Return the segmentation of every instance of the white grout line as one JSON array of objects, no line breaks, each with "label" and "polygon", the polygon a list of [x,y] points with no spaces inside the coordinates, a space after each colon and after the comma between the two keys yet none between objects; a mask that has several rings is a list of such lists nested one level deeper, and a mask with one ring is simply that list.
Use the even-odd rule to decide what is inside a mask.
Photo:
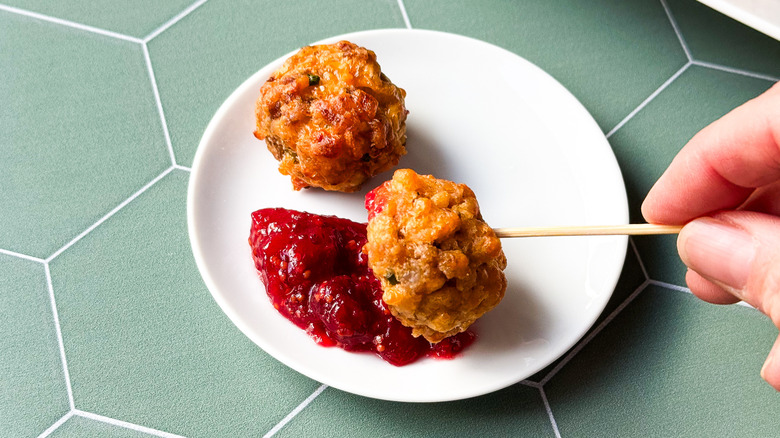
[{"label": "white grout line", "polygon": [[73,410],[71,410],[67,413],[38,436],[38,438],[44,438],[49,436],[53,432],[57,429],[74,415]]},{"label": "white grout line", "polygon": [[[687,293],[692,294],[692,292],[689,288],[669,283],[656,280],[650,280],[649,284],[661,287],[668,289]],[[756,308],[748,303],[743,301],[740,301],[734,304],[740,305],[746,307],[757,310]]]},{"label": "white grout line", "polygon": [[407,28],[408,29],[412,29],[412,26],[405,7],[403,0],[398,0],[398,5],[400,9],[403,19]]},{"label": "white grout line", "polygon": [[648,280],[644,282],[626,299],[611,313],[592,331],[575,346],[539,383],[543,386],[559,371],[593,339],[616,317],[621,313],[623,309],[629,305],[647,286],[651,282]]},{"label": "white grout line", "polygon": [[145,44],[176,23],[206,2],[208,0],[199,0],[166,22],[158,28],[144,38],[143,38],[142,42]]},{"label": "white grout line", "polygon": [[77,29],[102,35],[110,37],[124,40],[136,43],[142,43],[141,39],[111,31],[75,22],[46,15],[31,11],[25,10],[10,6],[0,4],[0,9],[9,12],[37,19]]},{"label": "white grout line", "polygon": [[541,397],[553,429],[556,438],[561,438],[560,432],[558,427],[551,408],[545,393],[543,386],[539,386],[540,395]]},{"label": "white grout line", "polygon": [[27,260],[41,263],[45,263],[45,260],[32,256],[8,250],[2,249],[0,247],[0,254],[3,254],[23,259]]},{"label": "white grout line", "polygon": [[606,138],[610,138],[613,134],[623,126],[665,89],[685,71],[693,64],[689,61],[667,80],[630,113],[606,134]]},{"label": "white grout line", "polygon": [[655,280],[651,280],[650,279],[649,284],[677,291],[689,293],[692,293],[690,289],[685,287],[674,284],[669,283]]},{"label": "white grout line", "polygon": [[162,105],[158,87],[152,65],[147,45],[146,43],[142,43],[142,48],[146,66],[151,83],[156,104],[163,130],[166,144],[171,162],[173,166],[176,166],[176,162],[175,155],[173,150],[168,128]]},{"label": "white grout line", "polygon": [[329,386],[323,384],[301,403],[283,419],[269,431],[262,438],[270,438],[278,432],[315,399]]},{"label": "white grout line", "polygon": [[44,261],[48,263],[51,261],[64,251],[88,234],[113,215],[148,189],[173,170],[174,166],[171,166],[128,198],[113,209],[88,228],[51,255]]},{"label": "white grout line", "polygon": [[632,249],[637,259],[640,266],[640,268],[643,274],[646,281],[651,279],[650,278],[650,277],[643,262],[637,247],[632,237],[629,237],[629,242]]},{"label": "white grout line", "polygon": [[183,436],[162,431],[131,423],[92,413],[79,410],[74,410],[72,414],[85,418],[113,425],[129,429],[164,438],[184,438]]},{"label": "white grout line", "polygon": [[672,13],[665,0],[660,0],[669,21],[672,26],[684,52],[689,62],[693,60],[693,58],[688,46],[676,21]]},{"label": "white grout line", "polygon": [[184,166],[176,164],[176,165],[172,166],[176,169],[182,170],[187,172],[191,172],[191,168],[189,167]]},{"label": "white grout line", "polygon": [[775,82],[780,81],[780,78],[769,75],[758,73],[703,61],[695,60],[690,50],[681,30],[668,5],[666,0],[660,0],[660,1],[680,43],[689,62],[695,65],[745,76]]},{"label": "white grout line", "polygon": [[693,60],[692,64],[699,66],[722,71],[740,75],[774,82],[780,81],[780,78],[775,77],[768,75],[763,74],[735,68],[722,65],[714,63],[703,61]]},{"label": "white grout line", "polygon": [[539,382],[531,381],[533,380],[529,380],[525,379],[527,380],[523,380],[520,382],[519,383],[526,386],[537,388],[541,388],[541,386]]},{"label": "white grout line", "polygon": [[63,336],[54,293],[53,286],[49,264],[47,261],[44,265],[45,274],[48,290],[52,314],[54,321],[56,334],[60,356],[62,364],[67,395],[70,409],[73,410],[75,405],[71,382],[64,346]]}]

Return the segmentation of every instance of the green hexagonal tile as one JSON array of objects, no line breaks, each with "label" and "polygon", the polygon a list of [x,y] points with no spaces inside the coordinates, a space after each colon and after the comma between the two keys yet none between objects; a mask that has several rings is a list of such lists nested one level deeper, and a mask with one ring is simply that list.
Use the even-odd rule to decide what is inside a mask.
[{"label": "green hexagonal tile", "polygon": [[492,1],[476,2],[465,0],[404,0],[413,27],[438,29],[467,35],[493,43],[510,50],[538,65],[557,79],[582,101],[605,132],[610,130],[686,63],[686,57],[660,2],[639,0],[605,0],[585,2],[576,0],[525,2]]},{"label": "green hexagonal tile", "polygon": [[276,2],[266,1],[235,3],[211,0],[171,28],[149,42],[149,49],[176,157],[178,163],[187,166],[191,165],[199,140],[212,116],[232,91],[251,75],[273,60],[299,47],[327,37],[354,31],[376,28],[399,27],[404,26],[397,2],[388,0],[339,0],[323,4],[300,0],[286,1],[283,8],[278,7]]},{"label": "green hexagonal tile", "polygon": [[80,416],[74,415],[56,429],[49,436],[53,438],[149,438],[154,436],[143,432],[94,420]]},{"label": "green hexagonal tile", "polygon": [[330,388],[320,395],[274,436],[283,437],[303,437],[307,436],[328,437],[412,437],[417,436],[434,437],[479,436],[487,432],[493,436],[518,436],[551,437],[554,433],[538,389],[518,384],[492,394],[465,400],[444,403],[414,404],[382,401],[360,397]]},{"label": "green hexagonal tile", "polygon": [[775,436],[780,428],[780,398],[774,389],[760,379],[759,371],[778,331],[765,316],[753,309],[737,305],[721,307],[702,302],[690,294],[651,286],[644,291],[555,376],[544,388],[561,436],[635,436],[650,437]]},{"label": "green hexagonal tile", "polygon": [[4,0],[4,4],[21,9],[94,27],[138,38],[142,38],[148,35],[196,1],[194,0],[168,0],[164,1],[148,0],[136,0],[129,2],[117,2],[109,0],[70,1],[66,2],[41,0]]},{"label": "green hexagonal tile", "polygon": [[18,437],[36,437],[69,411],[67,390],[43,264],[0,254],[0,307],[3,311],[3,316],[0,320],[0,405],[0,420],[2,435]]},{"label": "green hexagonal tile", "polygon": [[81,410],[185,436],[259,436],[271,428],[320,385],[288,369],[256,347],[226,317],[209,294],[199,275],[188,241],[185,210],[188,173],[176,170],[169,174],[51,262],[51,273],[60,319],[76,407]]},{"label": "green hexagonal tile", "polygon": [[[640,210],[641,203],[652,186],[686,142],[697,132],[732,109],[769,88],[772,84],[768,81],[724,72],[697,66],[691,66],[629,121],[611,136],[609,140],[620,164],[629,197],[631,217],[631,222],[644,222]],[[685,267],[676,255],[676,236],[642,236],[634,239],[651,278],[684,286]]]},{"label": "green hexagonal tile", "polygon": [[0,11],[0,94],[0,173],[0,248],[43,258],[49,256],[171,165],[142,50],[139,45]]},{"label": "green hexagonal tile", "polygon": [[695,0],[666,0],[674,18],[678,24],[686,44],[695,60],[714,63],[780,78],[780,42],[706,6]]},{"label": "green hexagonal tile", "polygon": [[595,326],[601,323],[607,316],[613,312],[641,286],[647,279],[642,268],[642,261],[638,258],[633,246],[629,244],[622,272],[619,278],[612,296],[606,306],[605,309],[594,324]]}]

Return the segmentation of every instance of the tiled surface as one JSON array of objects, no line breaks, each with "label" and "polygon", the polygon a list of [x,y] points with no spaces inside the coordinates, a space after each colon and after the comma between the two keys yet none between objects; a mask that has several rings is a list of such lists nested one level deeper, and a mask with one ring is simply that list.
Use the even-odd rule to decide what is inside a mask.
[{"label": "tiled surface", "polygon": [[43,265],[34,262],[0,254],[0,308],[4,316],[0,319],[0,401],[0,421],[2,432],[8,436],[36,436],[69,411],[68,398],[54,320],[52,316],[50,298]]},{"label": "tiled surface", "polygon": [[168,0],[164,1],[148,0],[137,0],[122,2],[107,0],[67,1],[32,0],[9,0],[2,3],[8,6],[53,17],[83,25],[138,38],[144,38],[150,35],[193,3],[191,0]]},{"label": "tiled surface", "polygon": [[580,0],[516,2],[508,1],[492,2],[491,7],[484,7],[483,3],[464,0],[405,0],[405,4],[413,27],[442,30],[471,36],[506,48],[537,64],[566,86],[590,111],[605,132],[610,130],[685,63],[686,57],[660,1],[632,0],[603,0],[585,5]]},{"label": "tiled surface", "polygon": [[467,400],[427,405],[385,402],[368,399],[334,390],[326,391],[311,403],[284,428],[276,435],[282,437],[305,437],[310,436],[339,438],[368,436],[397,437],[422,436],[431,437],[479,436],[486,431],[485,424],[490,424],[489,432],[494,436],[518,436],[553,437],[554,433],[538,389],[523,385],[516,385],[495,393]]},{"label": "tiled surface", "polygon": [[758,31],[746,27],[740,23],[700,3],[683,0],[669,0],[669,6],[684,36],[686,44],[693,58],[700,61],[719,64],[740,69],[746,69],[752,72],[777,77],[780,73],[780,47],[774,39]]},{"label": "tiled surface", "polygon": [[208,431],[216,436],[258,435],[271,428],[320,385],[274,361],[239,332],[219,309],[200,280],[190,249],[186,231],[185,198],[188,173],[176,169],[149,189],[144,194],[51,262],[50,266],[75,403],[79,409],[187,436],[198,436]]},{"label": "tiled surface", "polygon": [[0,173],[2,180],[0,194],[0,248],[42,258],[50,256],[170,165],[162,127],[140,45],[22,16],[0,10],[0,107]]},{"label": "tiled surface", "polygon": [[202,1],[121,3],[0,0],[0,222],[0,355],[0,436],[190,436],[480,436],[774,436],[779,428],[780,397],[758,378],[758,370],[778,331],[755,310],[742,306],[718,307],[702,303],[686,292],[672,237],[634,237],[618,287],[605,312],[578,346],[538,374],[501,392],[459,402],[412,405],[366,399],[323,386],[288,369],[260,350],[235,328],[210,297],[195,267],[187,236],[185,210],[188,173],[200,136],[213,113],[234,88],[266,63],[306,43],[337,34],[366,29],[410,26],[454,32],[486,40],[520,54],[551,73],[581,99],[609,138],[624,174],[634,220],[643,197],[681,146],[700,128],[767,88],[780,77],[780,44],[691,0],[499,1],[390,0],[313,2]]},{"label": "tiled surface", "polygon": [[304,45],[334,35],[375,28],[404,27],[404,20],[394,0],[345,0],[329,1],[326,7],[303,0],[285,1],[283,9],[274,1],[260,1],[244,2],[211,0],[149,43],[149,51],[155,72],[177,162],[185,166],[190,166],[204,129],[221,103],[246,79],[269,62]]},{"label": "tiled surface", "polygon": [[[725,309],[701,305],[692,295],[651,286],[634,300],[560,372],[544,388],[562,436],[674,436],[697,437],[729,436],[764,437],[775,436],[780,428],[780,417],[777,413],[780,396],[769,386],[761,383],[757,372],[740,372],[740,370],[760,370],[764,353],[771,345],[778,330],[766,324],[764,318],[752,309],[737,305]],[[724,329],[715,331],[715,325]]]},{"label": "tiled surface", "polygon": [[122,438],[150,438],[154,436],[140,431],[128,428],[115,426],[104,421],[95,420],[76,415],[74,415],[52,432],[50,436],[56,438],[101,438],[105,437]]}]

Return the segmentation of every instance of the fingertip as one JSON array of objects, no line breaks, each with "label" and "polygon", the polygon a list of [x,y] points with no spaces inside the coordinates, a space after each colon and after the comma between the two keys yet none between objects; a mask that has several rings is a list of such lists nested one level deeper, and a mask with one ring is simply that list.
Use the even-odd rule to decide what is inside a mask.
[{"label": "fingertip", "polygon": [[677,191],[669,190],[663,174],[647,194],[642,203],[640,209],[642,215],[647,223],[658,224],[673,224],[679,222],[675,216],[668,214],[674,210],[669,206],[674,203],[673,194]]},{"label": "fingertip", "polygon": [[647,223],[659,223],[656,216],[655,212],[656,212],[654,199],[653,198],[653,191],[651,190],[646,197],[642,203],[641,207],[641,213]]},{"label": "fingertip", "polygon": [[773,346],[761,370],[760,376],[774,388],[780,392],[780,337],[778,337]]},{"label": "fingertip", "polygon": [[[687,182],[680,179],[680,171],[671,168],[685,167],[677,163],[661,175],[644,198],[640,208],[641,213],[646,222],[654,224],[683,224],[697,216],[688,211],[691,203],[687,200],[685,191],[679,188],[686,187]],[[688,172],[683,172],[686,176]]]}]

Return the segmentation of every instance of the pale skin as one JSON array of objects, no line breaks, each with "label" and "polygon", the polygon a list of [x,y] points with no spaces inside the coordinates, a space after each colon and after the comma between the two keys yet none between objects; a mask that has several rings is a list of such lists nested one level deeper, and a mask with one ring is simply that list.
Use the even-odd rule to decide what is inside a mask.
[{"label": "pale skin", "polygon": [[[681,258],[688,268],[686,282],[693,293],[703,300],[718,304],[730,304],[742,300],[766,314],[776,326],[780,329],[780,82],[763,94],[737,108],[699,132],[686,144],[648,194],[642,206],[642,212],[647,222],[663,224],[685,224],[678,237],[677,246]],[[761,377],[780,392],[780,337],[777,337],[761,370]]]}]

